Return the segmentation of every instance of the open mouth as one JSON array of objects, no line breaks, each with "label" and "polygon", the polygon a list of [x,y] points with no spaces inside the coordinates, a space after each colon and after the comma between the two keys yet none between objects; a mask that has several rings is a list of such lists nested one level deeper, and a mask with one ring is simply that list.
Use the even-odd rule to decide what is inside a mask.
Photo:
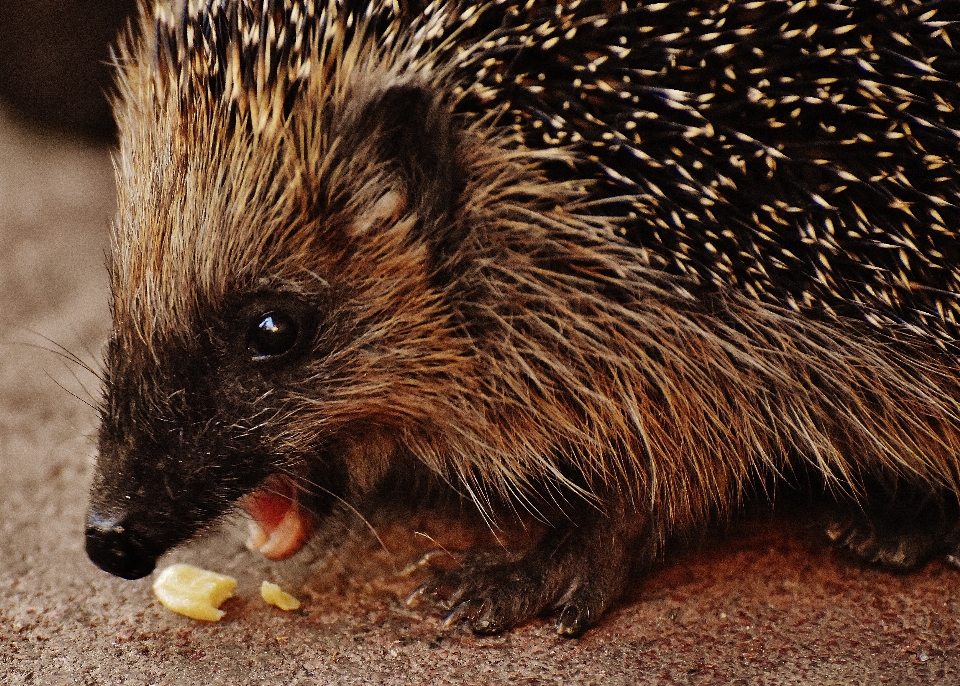
[{"label": "open mouth", "polygon": [[240,504],[251,517],[250,525],[250,535],[247,541],[247,547],[253,550],[257,550],[267,558],[276,561],[286,559],[300,550],[314,530],[314,519],[301,505],[298,498],[298,489],[294,481],[288,476],[276,474],[271,476],[255,491],[241,498]]}]

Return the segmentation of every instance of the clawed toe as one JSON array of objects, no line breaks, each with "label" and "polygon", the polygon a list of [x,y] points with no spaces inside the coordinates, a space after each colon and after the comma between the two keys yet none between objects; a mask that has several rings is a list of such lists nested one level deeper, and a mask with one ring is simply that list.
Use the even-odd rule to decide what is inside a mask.
[{"label": "clawed toe", "polygon": [[537,615],[550,604],[550,594],[526,565],[527,560],[501,563],[492,563],[467,560],[461,568],[438,575],[430,584],[430,595],[437,600],[439,605],[450,612],[445,621],[447,626],[465,621],[476,634],[497,634]]},{"label": "clawed toe", "polygon": [[542,614],[559,611],[557,634],[566,637],[577,637],[583,634],[622,593],[628,579],[632,560],[636,558],[636,548],[606,545],[607,530],[578,528],[549,534],[527,554],[517,559],[504,560],[482,554],[469,557],[452,569],[438,572],[408,597],[408,604],[429,601],[448,612],[444,625],[466,623],[477,634],[497,634]]},{"label": "clawed toe", "polygon": [[916,506],[911,508],[897,498],[891,498],[882,508],[877,506],[847,512],[834,518],[826,528],[826,535],[835,546],[846,549],[865,561],[876,564],[893,571],[906,571],[916,567],[937,554],[948,552],[952,528],[938,501],[934,499],[920,500]]}]

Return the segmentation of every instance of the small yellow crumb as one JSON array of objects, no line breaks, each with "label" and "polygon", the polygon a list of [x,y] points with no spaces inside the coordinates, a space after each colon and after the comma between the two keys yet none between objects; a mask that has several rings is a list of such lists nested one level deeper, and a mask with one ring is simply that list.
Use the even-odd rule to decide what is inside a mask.
[{"label": "small yellow crumb", "polygon": [[217,608],[225,601],[232,596],[238,582],[234,578],[185,564],[175,564],[160,572],[153,585],[154,594],[167,609],[197,620],[219,621],[225,613]]},{"label": "small yellow crumb", "polygon": [[285,592],[277,585],[265,580],[262,583],[260,591],[261,596],[266,603],[273,605],[284,611],[289,611],[299,609],[301,605],[300,601],[293,596]]}]

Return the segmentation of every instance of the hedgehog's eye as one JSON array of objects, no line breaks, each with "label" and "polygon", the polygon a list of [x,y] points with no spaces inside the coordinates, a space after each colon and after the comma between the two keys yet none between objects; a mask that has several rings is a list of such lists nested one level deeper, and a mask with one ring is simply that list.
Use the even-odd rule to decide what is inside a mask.
[{"label": "hedgehog's eye", "polygon": [[256,316],[248,335],[248,348],[255,360],[261,360],[284,354],[294,347],[299,335],[299,327],[295,319],[286,313],[279,311],[270,311]]}]

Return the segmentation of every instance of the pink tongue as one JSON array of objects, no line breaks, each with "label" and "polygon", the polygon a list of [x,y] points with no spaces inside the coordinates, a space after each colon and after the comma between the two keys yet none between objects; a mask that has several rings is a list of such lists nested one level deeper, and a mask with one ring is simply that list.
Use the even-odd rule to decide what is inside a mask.
[{"label": "pink tongue", "polygon": [[313,521],[298,503],[296,486],[290,478],[282,475],[273,475],[266,480],[260,489],[242,498],[240,504],[252,518],[247,547],[259,551],[267,558],[273,560],[282,560],[288,558],[299,550],[313,531]]}]

